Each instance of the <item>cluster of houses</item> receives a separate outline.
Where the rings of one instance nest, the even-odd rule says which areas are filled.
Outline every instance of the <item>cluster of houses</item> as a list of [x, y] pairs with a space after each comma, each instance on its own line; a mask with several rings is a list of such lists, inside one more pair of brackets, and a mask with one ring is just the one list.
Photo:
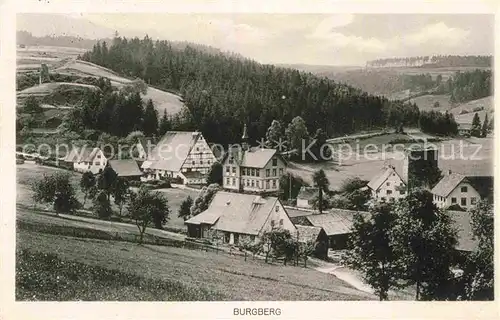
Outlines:
[[[216, 193], [207, 210], [185, 221], [190, 238], [209, 238], [216, 234], [227, 244], [236, 245], [241, 241], [257, 242], [264, 233], [275, 228], [287, 229], [300, 242], [311, 241], [317, 243], [316, 255], [325, 258], [330, 250], [346, 249], [355, 211], [333, 208], [321, 214], [312, 209], [311, 203], [319, 191], [313, 187], [304, 187], [300, 190], [295, 207], [283, 205], [278, 198], [280, 178], [287, 171], [287, 161], [276, 149], [249, 147], [245, 125], [241, 145], [230, 149], [222, 159], [222, 190]], [[145, 139], [141, 138], [137, 140], [138, 159], [116, 160], [106, 158], [102, 150], [96, 148], [89, 150], [73, 150], [64, 158], [76, 171], [98, 173], [108, 165], [120, 176], [143, 181], [177, 178], [187, 185], [201, 185], [206, 183], [206, 176], [211, 166], [217, 159], [209, 145], [200, 132], [168, 131], [150, 152]], [[459, 250], [470, 251], [474, 246], [474, 241], [468, 231], [470, 227], [465, 210], [471, 208], [480, 200], [493, 195], [493, 177], [466, 176], [458, 173], [447, 172], [444, 176], [432, 189], [435, 203], [439, 208], [448, 208], [459, 227]], [[417, 167], [438, 165], [437, 149], [413, 149], [407, 150], [401, 171], [388, 164], [365, 186], [371, 191], [373, 201], [393, 201], [406, 196], [408, 182]], [[369, 212], [357, 212], [368, 217]]]

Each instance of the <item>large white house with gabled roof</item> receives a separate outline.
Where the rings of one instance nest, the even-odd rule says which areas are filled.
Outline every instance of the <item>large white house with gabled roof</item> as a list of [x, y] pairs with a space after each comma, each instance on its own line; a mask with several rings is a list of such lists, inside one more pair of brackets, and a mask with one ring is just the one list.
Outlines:
[[251, 192], [258, 193], [275, 192], [279, 190], [279, 183], [280, 177], [286, 173], [287, 164], [283, 157], [275, 149], [261, 148], [250, 148], [247, 143], [246, 126], [242, 138], [243, 142], [241, 147], [233, 148], [229, 150], [223, 161], [223, 188], [241, 192]]
[[367, 186], [371, 190], [372, 198], [378, 201], [385, 201], [390, 202], [406, 196], [406, 183], [403, 179], [398, 173], [393, 166], [388, 165], [383, 167], [379, 173], [369, 182]]
[[290, 231], [291, 235], [296, 235], [297, 229], [291, 221], [285, 209], [277, 197], [266, 197], [258, 195], [236, 193], [232, 192], [219, 191], [215, 195], [210, 204], [208, 209], [184, 222], [188, 227], [188, 236], [196, 238], [209, 238], [212, 231], [220, 234], [224, 243], [233, 244], [237, 244], [241, 241], [246, 240], [256, 242], [265, 232], [270, 231], [274, 228], [281, 228]]
[[[147, 156], [147, 160], [142, 163], [141, 167], [147, 174], [149, 179], [153, 179], [158, 180], [169, 177], [174, 178], [181, 178], [185, 185], [195, 181], [200, 184], [204, 184], [206, 180], [206, 176], [212, 164], [217, 161], [210, 147], [200, 132], [168, 131], [159, 142]], [[196, 179], [190, 179], [194, 175], [190, 172], [195, 172]]]
[[71, 151], [61, 160], [67, 163], [71, 163], [75, 171], [83, 173], [86, 172], [90, 172], [94, 174], [100, 173], [106, 166], [108, 161], [102, 150], [99, 148], [91, 148], [85, 147], [81, 148], [73, 147]]

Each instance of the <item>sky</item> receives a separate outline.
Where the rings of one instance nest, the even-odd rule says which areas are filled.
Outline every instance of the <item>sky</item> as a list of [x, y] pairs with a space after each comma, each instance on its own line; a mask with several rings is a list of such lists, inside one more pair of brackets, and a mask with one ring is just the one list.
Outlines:
[[213, 46], [228, 51], [233, 51], [262, 63], [286, 64], [339, 65], [365, 65], [366, 61], [381, 58], [444, 54], [463, 55], [494, 54], [494, 15], [466, 14], [262, 14], [166, 14], [162, 13], [76, 14], [40, 14], [26, 13], [17, 15], [17, 30], [27, 30], [35, 36], [68, 34], [93, 39], [113, 36], [115, 29], [123, 37], [137, 36], [142, 37], [146, 34], [155, 39], [194, 42]]

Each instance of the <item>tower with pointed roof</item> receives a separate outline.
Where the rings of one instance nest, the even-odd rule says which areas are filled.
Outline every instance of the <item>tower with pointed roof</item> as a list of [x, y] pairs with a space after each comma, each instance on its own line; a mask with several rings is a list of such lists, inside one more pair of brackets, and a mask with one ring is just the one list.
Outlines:
[[246, 124], [244, 124], [243, 133], [241, 139], [242, 148], [245, 152], [246, 151], [249, 149], [248, 137], [247, 128]]

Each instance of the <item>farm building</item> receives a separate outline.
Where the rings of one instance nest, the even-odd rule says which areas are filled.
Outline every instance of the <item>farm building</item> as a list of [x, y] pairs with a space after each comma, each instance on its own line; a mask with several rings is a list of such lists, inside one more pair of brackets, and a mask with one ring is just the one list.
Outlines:
[[472, 124], [468, 123], [458, 123], [458, 134], [462, 136], [469, 137], [470, 137], [472, 128]]
[[372, 198], [378, 201], [393, 201], [405, 196], [406, 192], [406, 183], [397, 172], [394, 166], [384, 166], [381, 170], [375, 177], [371, 179], [367, 186], [371, 190]]
[[463, 209], [469, 209], [475, 206], [478, 201], [483, 199], [492, 198], [493, 196], [493, 176], [467, 176], [460, 174], [450, 172], [442, 178], [432, 190], [432, 192], [435, 204], [440, 208], [446, 208], [452, 206], [459, 206]]
[[310, 242], [315, 243], [315, 248], [314, 255], [321, 259], [326, 259], [328, 255], [329, 240], [327, 235], [323, 228], [313, 226], [295, 225], [297, 232], [298, 241], [302, 243]]
[[73, 149], [61, 160], [67, 163], [72, 164], [74, 170], [78, 172], [91, 172], [94, 174], [101, 172], [106, 166], [108, 161], [103, 152], [100, 148], [90, 148], [86, 147], [80, 148], [73, 147]]
[[222, 236], [224, 243], [231, 244], [237, 244], [243, 240], [248, 240], [253, 242], [257, 242], [260, 236], [274, 228], [282, 228], [290, 231], [293, 236], [297, 231], [287, 214], [286, 210], [281, 203], [276, 197], [265, 197], [257, 195], [219, 191], [215, 195], [207, 210], [206, 210], [184, 222], [188, 228], [188, 236], [196, 238], [210, 238], [214, 233]]
[[296, 202], [297, 207], [304, 208], [311, 208], [312, 206], [312, 201], [318, 194], [318, 188], [312, 187], [302, 186], [297, 196], [297, 204]]
[[369, 212], [361, 212], [356, 211], [333, 208], [327, 213], [307, 215], [303, 216], [297, 216], [292, 219], [297, 224], [309, 226], [321, 227], [325, 232], [328, 238], [329, 247], [335, 250], [347, 249], [348, 244], [348, 240], [353, 222], [353, 218], [356, 213], [359, 213], [363, 215], [369, 215]]
[[138, 137], [137, 139], [137, 143], [135, 144], [135, 148], [136, 154], [133, 154], [134, 158], [136, 158], [136, 160], [143, 161], [147, 160], [148, 156], [148, 151], [151, 151], [152, 146], [151, 141], [147, 140], [143, 137]]
[[287, 164], [283, 157], [278, 153], [276, 149], [258, 148], [250, 148], [247, 142], [248, 138], [245, 126], [242, 138], [242, 147], [230, 149], [223, 162], [223, 188], [243, 192], [249, 192], [262, 193], [277, 192], [279, 189], [279, 179], [285, 173]]
[[128, 180], [140, 180], [140, 178], [143, 174], [140, 169], [136, 161], [132, 159], [124, 159], [120, 160], [108, 160], [108, 164], [118, 176], [124, 178]]
[[186, 172], [190, 176], [189, 172], [197, 172], [196, 177], [202, 175], [203, 177], [195, 179], [200, 181], [201, 184], [205, 183], [206, 179], [205, 175], [207, 174], [211, 166], [216, 160], [210, 147], [200, 132], [168, 131], [154, 148], [143, 163], [141, 167], [147, 174], [147, 179], [158, 180], [168, 177], [173, 178], [182, 178], [184, 184], [188, 184], [191, 180], [185, 176]]

